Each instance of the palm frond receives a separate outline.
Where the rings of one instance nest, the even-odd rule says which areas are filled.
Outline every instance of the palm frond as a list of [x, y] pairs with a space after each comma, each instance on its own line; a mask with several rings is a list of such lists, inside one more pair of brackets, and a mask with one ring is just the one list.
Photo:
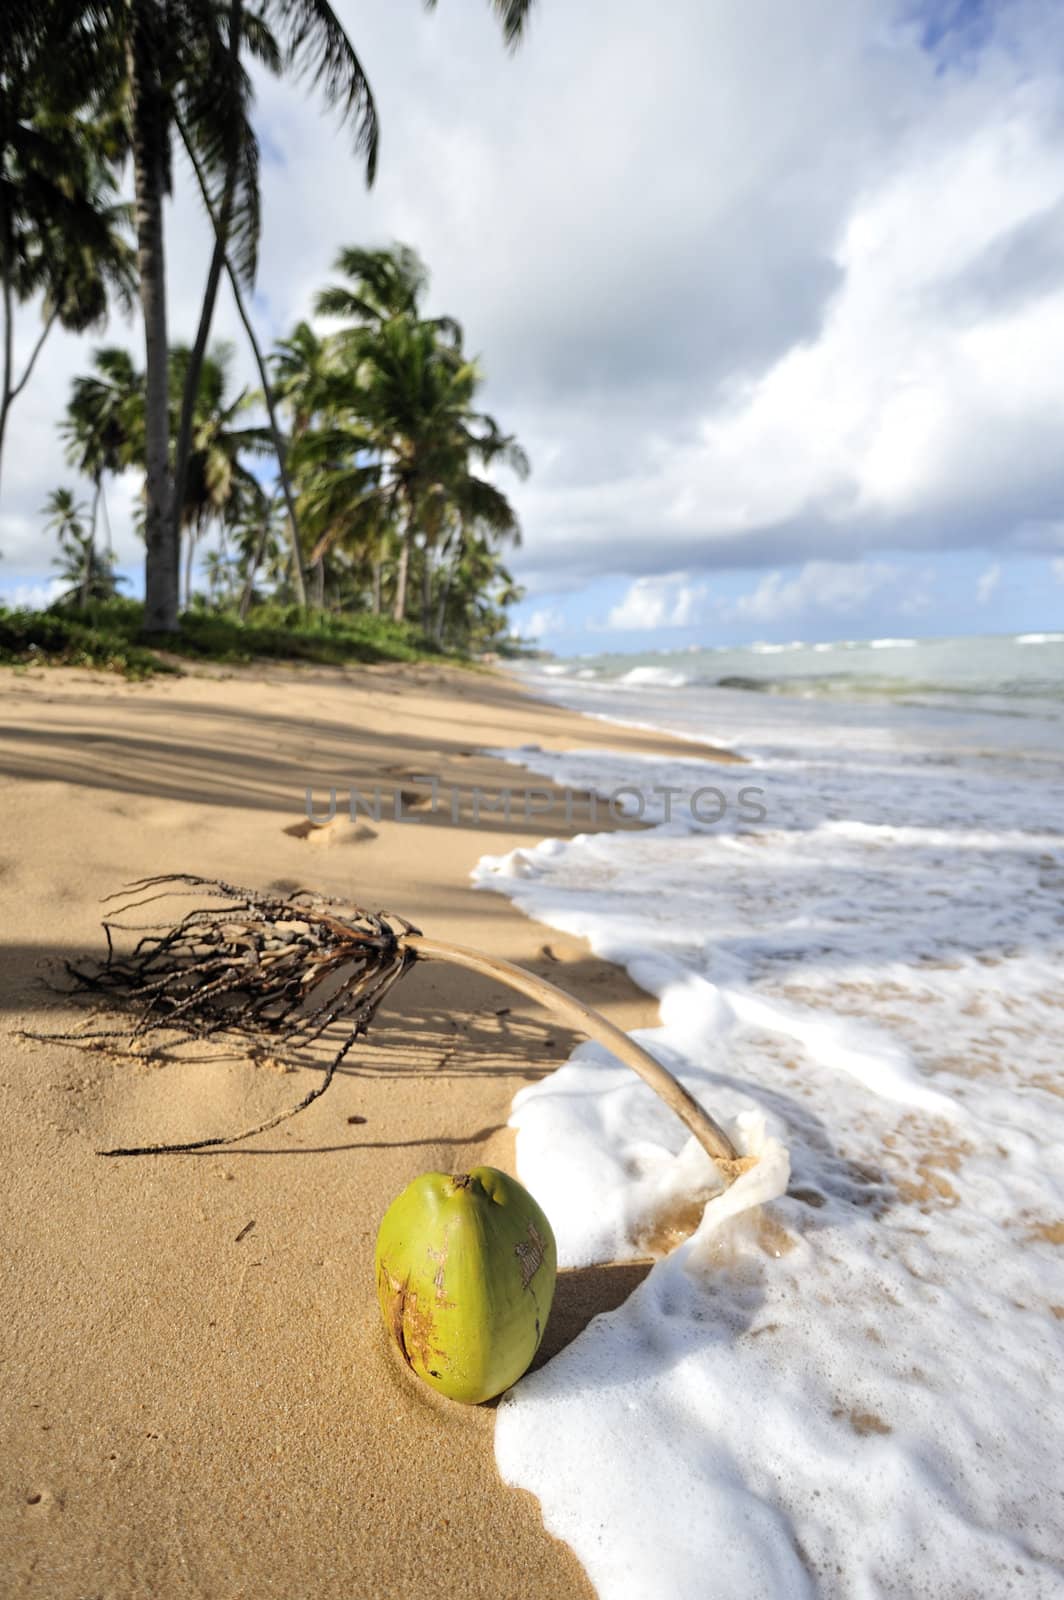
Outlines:
[[[523, 36], [534, 0], [489, 0], [492, 9], [501, 21], [504, 39], [508, 48], [515, 49]], [[432, 10], [436, 8], [437, 0], [424, 0], [427, 9]]]
[[369, 82], [345, 29], [326, 0], [266, 0], [261, 12], [284, 42], [287, 63], [322, 93], [328, 107], [338, 109], [342, 122], [351, 126], [356, 151], [365, 157], [367, 183], [372, 184], [376, 172], [379, 137], [377, 113]]

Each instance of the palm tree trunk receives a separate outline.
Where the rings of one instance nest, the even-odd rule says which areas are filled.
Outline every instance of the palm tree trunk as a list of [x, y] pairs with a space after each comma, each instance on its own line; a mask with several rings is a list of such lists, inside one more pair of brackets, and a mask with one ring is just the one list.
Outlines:
[[269, 532], [269, 521], [265, 518], [246, 577], [239, 605], [239, 616], [241, 621], [246, 620], [254, 590], [254, 580], [263, 557]]
[[293, 576], [298, 604], [303, 609], [307, 609], [307, 593], [306, 574], [300, 538], [294, 495], [287, 467], [287, 460], [283, 434], [277, 416], [264, 358], [242, 296], [237, 278], [227, 256], [226, 269], [238, 311], [251, 345], [258, 369], [268, 415], [269, 423], [288, 520]]
[[374, 616], [380, 616], [382, 611], [382, 570], [383, 562], [379, 552], [372, 562], [372, 612]]
[[4, 259], [0, 263], [0, 269], [3, 275], [3, 304], [4, 316], [2, 388], [0, 392], [0, 468], [2, 468], [3, 443], [12, 396], [13, 334], [13, 295], [7, 263], [7, 252], [5, 247]]
[[89, 599], [92, 571], [95, 564], [95, 540], [99, 507], [100, 489], [100, 480], [97, 479], [92, 505], [90, 533], [85, 549], [79, 605], [81, 610], [85, 610]]
[[431, 552], [427, 544], [424, 550], [421, 577], [421, 611], [422, 631], [427, 637], [431, 624]]
[[4, 319], [2, 376], [0, 376], [0, 471], [2, 467], [3, 450], [8, 418], [12, 405], [29, 380], [40, 352], [57, 319], [58, 313], [55, 309], [47, 317], [41, 332], [32, 350], [20, 379], [14, 380], [14, 350], [13, 346], [14, 300], [9, 273], [1, 260], [0, 271], [3, 275], [3, 309]]
[[105, 490], [103, 474], [101, 473], [99, 479], [100, 506], [106, 528], [107, 552], [109, 561], [113, 564], [114, 552], [112, 530]]
[[[262, 386], [289, 524], [293, 576], [299, 605], [305, 610], [307, 605], [306, 573], [300, 541], [295, 502], [287, 467], [283, 434], [279, 425], [265, 361], [242, 295], [238, 278], [226, 253], [224, 263], [236, 306], [254, 355]], [[201, 164], [182, 123], [178, 118], [178, 126], [186, 152], [195, 172], [205, 207], [217, 237], [220, 231], [220, 224], [212, 207]]]
[[320, 556], [313, 566], [311, 576], [312, 584], [310, 602], [313, 607], [319, 610], [324, 610], [325, 570], [324, 557]]
[[184, 609], [189, 610], [191, 606], [192, 594], [192, 574], [195, 538], [194, 531], [191, 527], [187, 530], [185, 557]]
[[[195, 406], [219, 285], [224, 264], [236, 184], [237, 161], [234, 153], [230, 156], [212, 253], [196, 336], [190, 354], [185, 379], [175, 456], [173, 517], [176, 537], [180, 540], [180, 509], [183, 503], [191, 445]], [[232, 62], [238, 57], [242, 15], [242, 0], [231, 0], [228, 53]]]
[[149, 633], [170, 633], [178, 629], [180, 546], [171, 518], [172, 488], [169, 465], [168, 339], [166, 310], [163, 199], [165, 188], [163, 113], [161, 87], [155, 80], [149, 44], [138, 25], [134, 0], [133, 30], [126, 52], [132, 102], [132, 143], [138, 271], [145, 337], [146, 371], [145, 380], [146, 552], [144, 629]]
[[449, 563], [446, 570], [437, 609], [437, 614], [432, 636], [434, 643], [442, 649], [446, 616], [446, 610], [453, 581], [455, 564]]
[[402, 534], [396, 577], [396, 590], [393, 611], [393, 620], [404, 621], [406, 612], [406, 599], [412, 531], [409, 527]]

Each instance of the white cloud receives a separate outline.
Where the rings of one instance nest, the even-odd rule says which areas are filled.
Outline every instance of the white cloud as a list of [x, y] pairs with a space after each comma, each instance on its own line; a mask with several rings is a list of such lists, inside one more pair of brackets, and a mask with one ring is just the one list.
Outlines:
[[1000, 563], [994, 561], [978, 578], [976, 586], [976, 603], [980, 606], [984, 606], [988, 603], [999, 586], [1002, 576], [1002, 569]]
[[1064, 558], [1055, 558], [1051, 564], [1051, 569], [1055, 580], [1059, 583], [1064, 584]]
[[0, 603], [12, 609], [41, 610], [51, 604], [63, 591], [65, 586], [61, 580], [55, 578], [38, 583], [19, 583], [0, 592]]
[[933, 575], [927, 572], [918, 574], [889, 563], [842, 563], [815, 561], [806, 564], [796, 576], [788, 579], [778, 570], [766, 574], [752, 592], [722, 606], [722, 614], [730, 619], [772, 623], [809, 616], [851, 617], [863, 611], [874, 598], [879, 607], [890, 606], [906, 614], [925, 608], [929, 601], [928, 587]]
[[518, 631], [521, 637], [532, 639], [541, 639], [545, 636], [564, 631], [565, 621], [563, 614], [554, 609], [545, 608], [534, 611], [528, 619], [520, 624]]
[[[344, 136], [297, 92], [262, 84], [260, 118], [272, 151], [263, 162], [265, 232], [255, 316], [269, 338], [306, 313], [339, 245], [405, 238], [420, 248], [434, 273], [431, 308], [457, 314], [490, 379], [484, 401], [529, 449], [535, 471], [527, 486], [507, 481], [526, 533], [513, 567], [532, 590], [562, 592], [571, 581], [621, 572], [646, 576], [743, 565], [767, 568], [953, 544], [1058, 554], [1064, 482], [1059, 419], [1064, 403], [1064, 127], [1059, 66], [1043, 41], [1056, 35], [1057, 0], [1024, 0], [987, 10], [988, 42], [958, 65], [923, 49], [918, 25], [897, 25], [879, 0], [748, 0], [742, 7], [675, 0], [666, 8], [615, 0], [608, 11], [541, 0], [522, 48], [507, 57], [486, 5], [338, 4], [371, 75], [383, 119], [380, 178], [368, 196]], [[35, 578], [47, 569], [37, 511], [51, 487], [71, 479], [53, 426], [94, 341], [54, 337], [13, 413], [5, 457], [0, 542], [7, 576]], [[174, 337], [190, 337], [207, 264], [207, 233], [181, 164], [169, 219], [170, 319]], [[216, 332], [237, 340], [242, 381], [255, 382], [234, 311], [223, 293]], [[121, 557], [137, 557], [128, 491], [114, 518]], [[105, 336], [139, 351], [140, 329], [115, 323]], [[30, 309], [18, 315], [19, 348], [29, 348], [37, 318]]]
[[647, 630], [685, 628], [695, 625], [707, 594], [707, 586], [703, 584], [690, 584], [686, 574], [671, 574], [660, 577], [636, 579], [631, 585], [620, 603], [611, 609], [605, 626], [612, 630], [643, 631]]

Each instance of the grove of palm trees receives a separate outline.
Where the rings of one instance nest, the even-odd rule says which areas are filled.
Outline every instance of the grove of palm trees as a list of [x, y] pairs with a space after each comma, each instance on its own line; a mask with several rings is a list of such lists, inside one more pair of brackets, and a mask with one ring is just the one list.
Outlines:
[[[209, 612], [247, 626], [259, 615], [297, 630], [317, 619], [388, 618], [424, 647], [463, 652], [492, 645], [518, 592], [502, 558], [521, 533], [516, 514], [494, 472], [528, 473], [520, 444], [476, 404], [482, 375], [454, 318], [426, 315], [427, 269], [410, 245], [344, 248], [305, 318], [280, 337], [256, 323], [253, 307], [262, 218], [254, 83], [261, 75], [296, 81], [340, 121], [368, 183], [378, 174], [379, 119], [366, 71], [342, 24], [325, 0], [59, 0], [36, 6], [19, 0], [10, 15], [0, 83], [0, 264], [4, 318], [0, 397], [0, 496], [6, 419], [32, 379], [39, 352], [55, 324], [85, 336], [85, 363], [55, 417], [76, 482], [59, 484], [42, 511], [42, 536], [60, 536], [67, 570], [75, 540], [88, 580], [71, 585], [54, 608], [83, 627], [175, 645]], [[175, 339], [168, 318], [167, 207], [178, 167], [196, 192], [211, 253], [196, 326], [189, 341]], [[118, 600], [107, 486], [122, 474], [134, 474], [144, 552], [143, 601]], [[247, 341], [243, 352], [211, 336], [217, 303], [231, 294]], [[507, 45], [518, 43], [532, 0], [493, 0]], [[40, 331], [30, 348], [15, 350], [15, 309], [26, 304], [40, 312]], [[6, 614], [0, 646], [9, 653], [33, 637], [34, 623]], [[131, 339], [119, 343], [108, 323], [132, 318]], [[255, 384], [237, 387], [237, 360], [257, 373]]]

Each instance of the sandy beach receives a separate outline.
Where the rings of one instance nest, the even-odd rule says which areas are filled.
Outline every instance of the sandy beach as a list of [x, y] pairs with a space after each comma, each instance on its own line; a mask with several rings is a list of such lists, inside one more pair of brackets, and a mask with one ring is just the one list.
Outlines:
[[[574, 1040], [519, 998], [454, 968], [421, 967], [405, 981], [328, 1094], [297, 1118], [241, 1147], [180, 1157], [102, 1160], [101, 1147], [231, 1133], [302, 1097], [312, 1073], [230, 1057], [157, 1063], [19, 1038], [19, 1031], [80, 1027], [85, 1012], [47, 987], [62, 980], [63, 959], [101, 951], [100, 900], [126, 882], [152, 873], [190, 871], [259, 887], [303, 885], [403, 914], [435, 934], [489, 950], [546, 974], [629, 1029], [654, 1022], [657, 1008], [623, 974], [467, 882], [478, 857], [587, 827], [559, 810], [529, 820], [431, 813], [429, 777], [446, 793], [515, 784], [515, 770], [479, 751], [519, 744], [668, 754], [677, 742], [594, 722], [533, 700], [501, 676], [422, 666], [338, 670], [267, 668], [133, 683], [71, 670], [4, 674], [0, 875], [4, 919], [2, 1099], [5, 1351], [0, 1456], [3, 1491], [0, 1592], [46, 1600], [153, 1600], [435, 1595], [575, 1596], [593, 1593], [571, 1550], [544, 1533], [536, 1500], [501, 1483], [493, 1459], [494, 1410], [442, 1402], [393, 1363], [377, 1314], [371, 1262], [377, 1223], [392, 1197], [417, 1173], [488, 1163], [515, 1170], [507, 1120], [513, 1093], [563, 1062]], [[541, 1361], [639, 1282], [643, 1270], [631, 1264], [563, 1275]], [[401, 791], [407, 820], [345, 820], [347, 787], [367, 793]], [[306, 785], [342, 792], [336, 822], [306, 837]]]

